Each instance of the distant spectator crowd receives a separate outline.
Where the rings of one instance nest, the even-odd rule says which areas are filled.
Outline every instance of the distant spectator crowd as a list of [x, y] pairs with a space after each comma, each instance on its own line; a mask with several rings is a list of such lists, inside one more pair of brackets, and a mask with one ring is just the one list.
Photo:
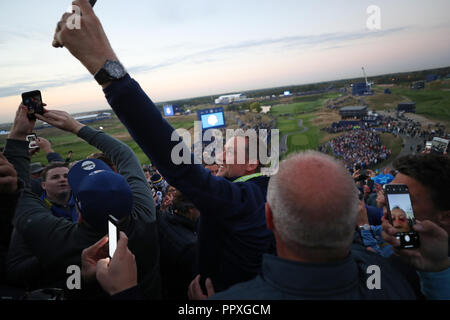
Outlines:
[[391, 154], [391, 150], [381, 144], [380, 134], [374, 130], [368, 129], [364, 130], [362, 129], [358, 129], [345, 133], [345, 134], [335, 138], [330, 141], [330, 145], [333, 152], [336, 156], [342, 157], [346, 167], [350, 169], [356, 166], [364, 168], [369, 168], [387, 159]]

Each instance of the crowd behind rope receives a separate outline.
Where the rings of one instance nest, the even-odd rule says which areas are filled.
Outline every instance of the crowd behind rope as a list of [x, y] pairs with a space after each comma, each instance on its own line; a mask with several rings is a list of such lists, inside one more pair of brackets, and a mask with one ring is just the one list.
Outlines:
[[[34, 130], [35, 121], [27, 117], [27, 107], [20, 105], [0, 160], [1, 234], [1, 288], [3, 297], [54, 297], [63, 293], [70, 299], [214, 299], [226, 300], [299, 299], [450, 299], [450, 280], [448, 234], [450, 230], [450, 204], [446, 188], [450, 183], [450, 161], [448, 156], [432, 154], [408, 156], [395, 160], [393, 170], [387, 169], [381, 174], [357, 169], [351, 176], [342, 162], [322, 153], [309, 151], [293, 154], [280, 164], [278, 172], [269, 177], [261, 175], [258, 161], [247, 152], [244, 165], [226, 160], [213, 171], [200, 164], [175, 165], [171, 160], [171, 152], [178, 142], [171, 139], [174, 130], [162, 117], [160, 112], [136, 81], [122, 69], [123, 74], [101, 84], [108, 102], [153, 164], [142, 167], [129, 147], [115, 138], [80, 123], [66, 112], [48, 109], [43, 115], [35, 114], [38, 119], [77, 136], [102, 152], [70, 165], [63, 161], [53, 162], [47, 166], [41, 179], [42, 194], [32, 189], [29, 151], [26, 136]], [[94, 76], [101, 67], [105, 58], [116, 64], [116, 76], [121, 68], [98, 19], [87, 0], [76, 0], [82, 11], [82, 29], [70, 34], [63, 23], [58, 24], [53, 45], [60, 48], [61, 42]], [[413, 229], [421, 236], [420, 248], [401, 250], [396, 235], [398, 226], [388, 222], [382, 185], [387, 183], [406, 184], [409, 189], [417, 222]], [[108, 257], [107, 215], [113, 215], [120, 223], [120, 236], [115, 253]], [[236, 159], [239, 146], [248, 147], [248, 137], [237, 135], [226, 141], [223, 155]], [[67, 290], [67, 266], [80, 265], [83, 285], [80, 290]], [[381, 288], [374, 290], [368, 286], [371, 265], [379, 265]], [[47, 157], [57, 158], [51, 148], [46, 148]], [[376, 136], [370, 131], [362, 131], [376, 143]], [[95, 47], [95, 53], [79, 49]], [[41, 288], [58, 288], [40, 292]]]

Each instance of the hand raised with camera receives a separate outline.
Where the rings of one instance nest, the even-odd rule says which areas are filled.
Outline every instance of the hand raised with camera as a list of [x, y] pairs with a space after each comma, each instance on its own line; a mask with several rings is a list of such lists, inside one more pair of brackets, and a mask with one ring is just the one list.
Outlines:
[[11, 194], [17, 191], [18, 186], [17, 181], [17, 173], [13, 166], [0, 151], [0, 194]]
[[48, 110], [42, 115], [36, 114], [36, 118], [45, 122], [62, 130], [70, 132], [77, 134], [81, 128], [85, 126], [76, 120], [70, 115], [67, 112], [58, 110]]
[[[107, 59], [112, 60], [118, 60], [111, 46], [99, 20], [95, 14], [88, 0], [78, 0], [71, 2], [76, 8], [75, 13], [65, 13], [57, 25], [53, 42], [53, 47], [66, 47], [74, 57], [78, 59], [88, 70], [91, 74], [95, 74], [104, 64]], [[71, 29], [68, 26], [68, 19], [69, 23], [74, 19], [80, 21], [79, 28], [75, 27]], [[82, 12], [77, 13], [78, 9]]]
[[128, 239], [124, 232], [120, 232], [120, 238], [117, 244], [116, 250], [112, 259], [107, 258], [99, 260], [97, 263], [96, 272], [96, 276], [98, 281], [102, 287], [108, 294], [113, 295], [137, 285], [137, 267], [135, 257], [127, 247]]
[[13, 126], [9, 134], [8, 138], [18, 140], [25, 140], [27, 135], [31, 134], [33, 132], [36, 120], [30, 120], [27, 115], [28, 111], [27, 107], [21, 103], [16, 113]]
[[97, 262], [100, 260], [108, 257], [108, 250], [106, 245], [108, 241], [108, 236], [105, 236], [91, 246], [83, 250], [81, 255], [82, 265], [82, 278], [87, 282], [93, 282], [96, 278], [96, 272]]
[[382, 225], [383, 229], [382, 236], [384, 240], [393, 246], [395, 254], [399, 256], [403, 261], [420, 271], [433, 272], [437, 272], [442, 271], [450, 267], [450, 264], [448, 256], [448, 235], [446, 231], [434, 223], [427, 220], [422, 222], [417, 221], [413, 228], [419, 235], [420, 239], [420, 247], [415, 249], [395, 249], [400, 245], [400, 241], [394, 236], [398, 231], [393, 227], [384, 216]]

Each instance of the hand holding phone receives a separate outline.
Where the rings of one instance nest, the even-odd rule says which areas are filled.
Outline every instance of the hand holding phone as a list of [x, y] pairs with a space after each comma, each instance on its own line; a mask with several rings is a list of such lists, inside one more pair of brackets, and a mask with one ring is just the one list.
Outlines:
[[[398, 250], [394, 249], [395, 252], [404, 263], [410, 265], [419, 271], [432, 272], [440, 272], [450, 267], [450, 261], [448, 258], [448, 235], [446, 231], [431, 221], [426, 220], [421, 222], [419, 221], [414, 225], [414, 229], [420, 234], [420, 248], [418, 248], [407, 250]], [[394, 246], [394, 248], [398, 248], [399, 241], [396, 237], [396, 231], [386, 218], [382, 223], [382, 238], [388, 243]]]
[[403, 184], [390, 184], [388, 185], [384, 185], [384, 190], [387, 203], [387, 210], [389, 222], [397, 230], [395, 236], [400, 242], [399, 248], [405, 249], [418, 248], [420, 244], [419, 236], [417, 232], [412, 229], [415, 223], [415, 218], [410, 197], [409, 191], [407, 186]]
[[22, 93], [22, 101], [24, 105], [28, 108], [28, 112], [27, 115], [30, 120], [36, 120], [35, 113], [40, 114], [42, 115], [44, 112], [42, 98], [41, 93], [39, 90], [34, 90], [36, 91], [33, 91]]
[[128, 239], [125, 233], [121, 232], [120, 240], [117, 245], [117, 256], [111, 259], [101, 259], [97, 262], [96, 269], [96, 277], [98, 282], [101, 286], [109, 295], [112, 295], [138, 285], [137, 274], [137, 268], [135, 256], [128, 248]]
[[109, 257], [112, 258], [115, 252], [117, 247], [117, 243], [119, 239], [119, 233], [120, 231], [119, 226], [120, 224], [118, 219], [111, 215], [109, 215], [108, 218], [108, 228], [109, 248]]

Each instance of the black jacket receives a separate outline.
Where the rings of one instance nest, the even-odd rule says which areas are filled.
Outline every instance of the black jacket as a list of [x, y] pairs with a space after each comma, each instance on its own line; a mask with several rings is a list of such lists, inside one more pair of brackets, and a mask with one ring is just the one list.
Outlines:
[[187, 290], [190, 283], [196, 275], [197, 243], [196, 223], [190, 219], [174, 213], [170, 210], [158, 212], [159, 235], [161, 252], [161, 271], [164, 299], [187, 299]]
[[10, 244], [10, 240], [13, 229], [12, 220], [15, 210], [18, 198], [19, 198], [21, 190], [20, 189], [13, 194], [0, 194], [0, 202], [1, 206], [0, 215], [0, 284], [3, 284], [5, 281], [5, 276], [6, 272], [5, 261], [8, 249]]
[[[310, 264], [297, 262], [270, 255], [264, 255], [262, 274], [250, 281], [233, 286], [227, 290], [213, 295], [210, 299], [221, 300], [333, 300], [413, 300], [417, 297], [414, 291], [402, 274], [391, 265], [385, 258], [361, 248], [361, 250], [353, 250], [346, 259], [334, 263]], [[379, 275], [379, 286], [371, 286], [377, 284], [375, 280], [376, 275]], [[379, 268], [374, 272], [374, 266]]]

